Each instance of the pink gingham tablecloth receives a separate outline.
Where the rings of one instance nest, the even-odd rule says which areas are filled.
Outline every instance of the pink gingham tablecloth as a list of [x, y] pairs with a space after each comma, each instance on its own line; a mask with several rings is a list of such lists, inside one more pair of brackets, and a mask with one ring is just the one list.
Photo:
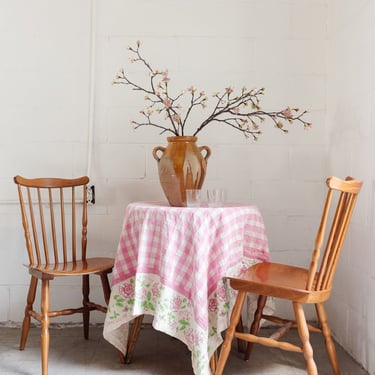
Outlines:
[[[192, 364], [195, 375], [210, 375], [209, 359], [222, 341], [221, 332], [227, 328], [230, 314], [235, 298], [234, 291], [230, 289], [223, 277], [234, 275], [256, 262], [269, 260], [268, 244], [262, 217], [256, 206], [227, 204], [225, 207], [215, 208], [202, 207], [194, 208], [171, 207], [163, 203], [134, 202], [127, 206], [114, 266], [111, 295], [104, 327], [104, 337], [121, 351], [126, 353], [128, 322], [141, 314], [149, 314], [154, 316], [153, 324], [154, 328], [173, 336], [184, 342], [192, 352]], [[248, 304], [253, 310], [256, 297]], [[273, 308], [271, 300], [269, 308], [271, 314]]]

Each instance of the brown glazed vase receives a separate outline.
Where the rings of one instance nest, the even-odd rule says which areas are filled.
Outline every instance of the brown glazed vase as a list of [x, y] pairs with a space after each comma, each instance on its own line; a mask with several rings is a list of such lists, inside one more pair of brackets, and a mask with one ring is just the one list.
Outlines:
[[[202, 187], [206, 173], [207, 161], [211, 153], [210, 147], [206, 146], [196, 147], [197, 137], [193, 136], [175, 136], [167, 138], [168, 143], [167, 147], [156, 146], [153, 150], [153, 156], [157, 162], [160, 182], [165, 195], [168, 201], [171, 206], [180, 207], [186, 206], [186, 189], [199, 189]], [[205, 155], [201, 154], [204, 150]]]

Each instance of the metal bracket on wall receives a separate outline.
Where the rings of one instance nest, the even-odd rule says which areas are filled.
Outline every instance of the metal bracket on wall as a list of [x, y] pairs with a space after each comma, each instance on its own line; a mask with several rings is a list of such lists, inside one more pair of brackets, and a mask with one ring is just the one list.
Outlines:
[[87, 203], [91, 204], [95, 204], [95, 186], [93, 185], [89, 186], [88, 185], [87, 192]]

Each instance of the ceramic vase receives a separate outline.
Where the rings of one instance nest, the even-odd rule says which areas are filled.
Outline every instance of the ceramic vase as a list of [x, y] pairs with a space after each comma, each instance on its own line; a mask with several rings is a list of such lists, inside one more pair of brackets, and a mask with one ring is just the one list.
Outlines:
[[197, 137], [193, 136], [174, 136], [167, 138], [168, 143], [167, 147], [158, 146], [153, 149], [153, 156], [157, 162], [160, 182], [165, 195], [168, 201], [171, 206], [180, 207], [186, 206], [186, 189], [201, 189], [206, 175], [207, 161], [211, 153], [209, 146], [197, 146]]

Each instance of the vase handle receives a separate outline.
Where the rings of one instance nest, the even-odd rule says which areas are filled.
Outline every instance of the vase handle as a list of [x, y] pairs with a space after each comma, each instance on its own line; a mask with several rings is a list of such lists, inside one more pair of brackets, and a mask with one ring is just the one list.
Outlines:
[[166, 149], [167, 148], [160, 146], [158, 146], [154, 148], [152, 154], [155, 160], [158, 162], [160, 161], [160, 158], [157, 153], [159, 151], [161, 151], [163, 154]]
[[207, 161], [211, 154], [211, 149], [207, 146], [201, 146], [199, 147], [198, 148], [201, 153], [203, 152], [201, 151], [206, 151], [206, 155], [205, 156], [201, 155], [203, 156], [205, 161]]

